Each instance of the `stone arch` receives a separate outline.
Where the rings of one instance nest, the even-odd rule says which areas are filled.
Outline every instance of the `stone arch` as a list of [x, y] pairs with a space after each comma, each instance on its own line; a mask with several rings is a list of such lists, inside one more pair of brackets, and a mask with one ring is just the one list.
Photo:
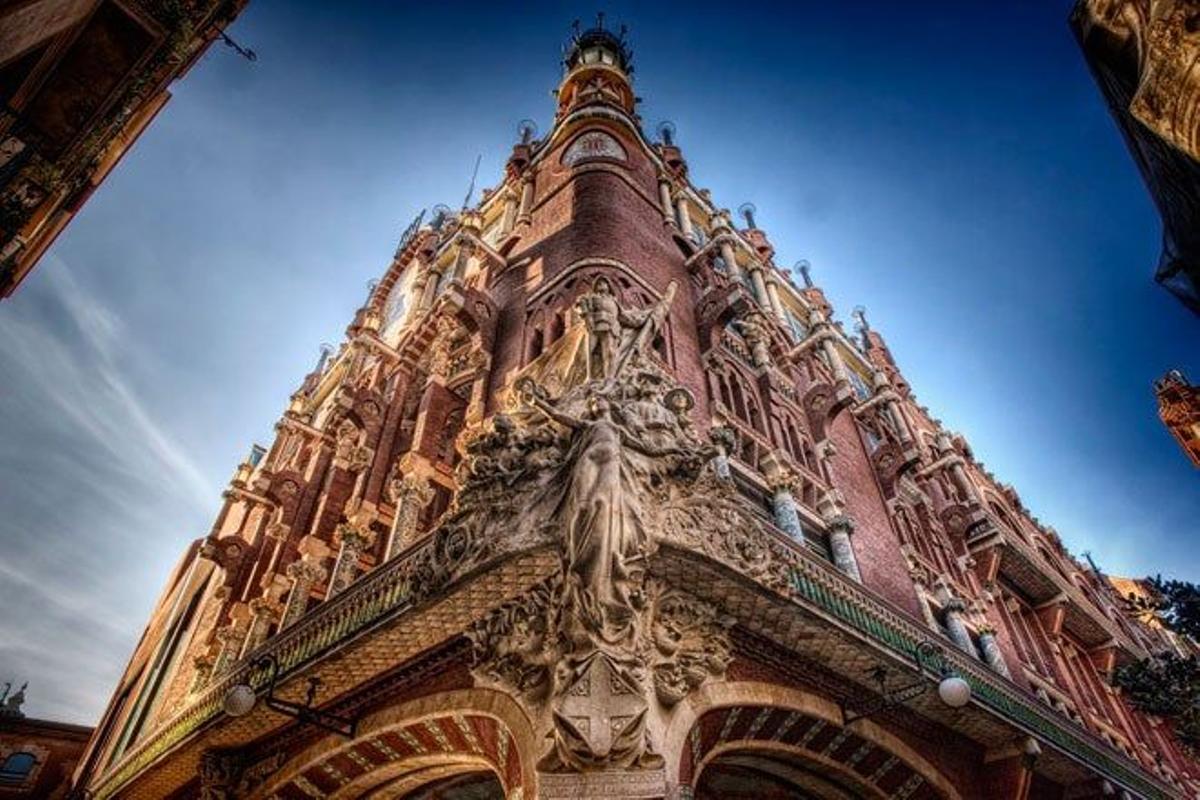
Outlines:
[[734, 753], [771, 753], [791, 756], [820, 769], [836, 771], [849, 783], [873, 797], [892, 797], [899, 791], [904, 797], [961, 800], [961, 794], [939, 770], [911, 746], [869, 719], [845, 727], [840, 706], [824, 697], [798, 689], [767, 683], [749, 681], [708, 684], [679, 705], [665, 732], [663, 752], [679, 755], [668, 767], [668, 779], [682, 786], [695, 786], [704, 769], [716, 759]]
[[459, 774], [491, 772], [504, 789], [507, 799], [535, 797], [535, 775], [532, 764], [536, 750], [532, 724], [518, 705], [508, 696], [488, 689], [466, 689], [429, 695], [367, 715], [359, 723], [357, 736], [350, 741], [335, 735], [326, 736], [289, 760], [252, 797], [257, 798], [309, 798], [315, 795], [340, 800], [359, 797], [385, 785], [389, 792], [415, 790], [418, 786]]

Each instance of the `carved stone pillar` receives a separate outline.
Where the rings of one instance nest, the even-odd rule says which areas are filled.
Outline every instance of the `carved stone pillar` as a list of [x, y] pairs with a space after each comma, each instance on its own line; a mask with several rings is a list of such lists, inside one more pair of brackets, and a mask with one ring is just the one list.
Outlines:
[[503, 236], [507, 236], [514, 228], [516, 223], [518, 211], [518, 196], [513, 190], [507, 189], [504, 195], [501, 229]]
[[342, 524], [337, 529], [335, 536], [335, 544], [340, 549], [333, 571], [328, 594], [329, 598], [335, 596], [350, 586], [357, 577], [359, 558], [363, 551], [370, 547], [376, 535], [369, 529], [359, 528], [349, 524]]
[[245, 636], [245, 630], [236, 624], [231, 624], [216, 631], [215, 636], [221, 646], [212, 670], [212, 676], [220, 676], [238, 659]]
[[1005, 677], [1011, 677], [1008, 667], [998, 643], [996, 633], [992, 628], [982, 628], [979, 632], [979, 646], [985, 663], [995, 672]]
[[425, 311], [431, 307], [436, 296], [442, 273], [431, 265], [427, 271], [419, 308]]
[[279, 609], [277, 603], [265, 597], [259, 597], [250, 601], [248, 605], [251, 615], [248, 631], [243, 643], [240, 657], [244, 657], [260, 645], [267, 639], [271, 623], [278, 619]]
[[188, 693], [195, 693], [199, 691], [208, 684], [209, 680], [212, 676], [215, 664], [215, 659], [210, 655], [206, 653], [196, 657], [193, 661], [194, 669], [192, 683]]
[[964, 620], [965, 606], [961, 599], [953, 597], [943, 605], [943, 616], [946, 627], [953, 642], [962, 650], [972, 656], [977, 655], [975, 646]]
[[722, 259], [725, 263], [729, 275], [740, 283], [743, 279], [743, 274], [740, 265], [737, 263], [732, 243], [727, 239], [720, 243], [719, 248]]
[[749, 268], [749, 273], [755, 297], [759, 304], [765, 307], [769, 306], [770, 303], [762, 266], [756, 263], [752, 263]]
[[776, 525], [797, 542], [803, 542], [804, 538], [803, 531], [792, 490], [792, 479], [790, 475], [781, 477], [772, 483], [772, 503]]
[[393, 477], [388, 488], [396, 507], [395, 516], [392, 527], [386, 556], [389, 560], [394, 557], [416, 539], [418, 525], [421, 513], [434, 497], [434, 491], [425, 478], [414, 474]]
[[664, 225], [671, 225], [675, 223], [674, 211], [671, 199], [671, 190], [670, 183], [665, 175], [660, 175], [658, 183], [659, 187], [660, 201], [663, 217]]
[[886, 374], [881, 370], [876, 370], [873, 376], [873, 388], [877, 394], [887, 392], [889, 396], [884, 402], [884, 409], [896, 432], [901, 444], [907, 446], [912, 442], [913, 436], [907, 421], [900, 409], [895, 395], [891, 390], [891, 384]]
[[287, 598], [280, 629], [288, 627], [305, 613], [313, 585], [324, 579], [326, 572], [316, 561], [303, 558], [289, 565], [286, 571], [287, 576], [292, 580], [292, 586]]
[[533, 198], [533, 184], [531, 179], [527, 176], [521, 179], [520, 211], [517, 220], [517, 224], [527, 224], [531, 223], [531, 219]]
[[[978, 498], [961, 459], [956, 457], [949, 466], [952, 481], [968, 503], [977, 504]], [[954, 453], [951, 437], [948, 432], [942, 431], [937, 434], [935, 443], [940, 456], [946, 456]]]
[[773, 312], [780, 321], [786, 323], [786, 315], [782, 301], [780, 296], [778, 282], [774, 276], [773, 275], [766, 285], [769, 304]]
[[842, 513], [827, 519], [827, 529], [832, 559], [837, 569], [858, 583], [862, 582], [861, 574], [851, 540], [851, 535], [854, 529], [854, 524], [851, 518]]
[[693, 228], [685, 196], [681, 193], [676, 196], [676, 209], [678, 220], [678, 224], [681, 232], [685, 238], [691, 239], [693, 235]]

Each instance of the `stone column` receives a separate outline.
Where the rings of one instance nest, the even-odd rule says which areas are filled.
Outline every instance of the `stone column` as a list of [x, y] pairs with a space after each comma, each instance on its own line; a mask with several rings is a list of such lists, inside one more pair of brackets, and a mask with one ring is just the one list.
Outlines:
[[976, 648], [964, 621], [965, 606], [962, 600], [956, 597], [951, 597], [943, 606], [944, 621], [951, 638], [960, 649], [969, 654], [977, 657]]
[[762, 265], [757, 263], [752, 263], [749, 268], [749, 273], [756, 300], [764, 307], [769, 306], [769, 300]]
[[514, 229], [516, 222], [518, 210], [518, 196], [511, 188], [506, 189], [503, 204], [502, 220], [501, 227], [502, 233], [505, 237]]
[[826, 520], [830, 549], [834, 564], [838, 570], [856, 582], [862, 583], [861, 574], [851, 540], [851, 535], [854, 529], [853, 519], [844, 514], [838, 514]]
[[527, 176], [521, 179], [520, 211], [517, 220], [518, 225], [531, 223], [531, 219], [533, 198], [533, 183], [531, 178]]
[[781, 475], [771, 483], [773, 511], [776, 525], [793, 539], [798, 542], [804, 542], [803, 530], [792, 490], [793, 479], [791, 475]]
[[678, 223], [681, 233], [690, 241], [693, 234], [693, 229], [692, 224], [687, 206], [687, 201], [683, 193], [676, 194], [676, 208], [678, 219]]
[[360, 528], [344, 523], [338, 527], [335, 536], [335, 544], [339, 549], [328, 592], [328, 597], [332, 598], [350, 586], [357, 577], [359, 557], [363, 551], [370, 547], [374, 540], [375, 534], [370, 529]]
[[426, 479], [414, 474], [394, 477], [389, 484], [389, 491], [396, 506], [396, 510], [387, 550], [386, 558], [390, 560], [416, 539], [420, 514], [434, 497], [434, 491]]
[[419, 307], [422, 310], [426, 310], [431, 307], [436, 296], [441, 277], [441, 272], [432, 265], [426, 271], [425, 281]]
[[770, 306], [772, 310], [778, 319], [786, 324], [786, 315], [782, 301], [780, 296], [778, 282], [773, 275], [767, 283], [767, 293]]
[[252, 600], [248, 603], [251, 616], [248, 632], [244, 640], [240, 655], [240, 657], [244, 657], [258, 647], [267, 639], [271, 623], [278, 617], [278, 605], [265, 597], [259, 597]]
[[306, 611], [313, 585], [325, 578], [327, 572], [316, 561], [303, 558], [289, 565], [286, 570], [286, 574], [292, 581], [292, 586], [287, 598], [281, 623], [281, 629], [289, 626], [302, 616]]
[[215, 636], [220, 645], [220, 649], [212, 669], [212, 676], [220, 676], [238, 659], [246, 633], [239, 625], [231, 624], [216, 631]]
[[665, 175], [660, 175], [658, 184], [659, 188], [661, 208], [665, 225], [670, 225], [675, 223], [674, 211], [671, 199], [670, 183]]
[[891, 392], [891, 385], [886, 373], [881, 370], [876, 370], [873, 375], [873, 388], [876, 394], [887, 392], [891, 395], [884, 402], [884, 410], [896, 431], [902, 445], [906, 446], [912, 442], [913, 436], [906, 419], [901, 411], [895, 394]]
[[845, 384], [849, 383], [848, 374], [843, 360], [835, 342], [832, 333], [826, 332], [821, 342], [821, 346], [833, 373], [836, 383], [841, 384]]
[[993, 671], [1005, 677], [1011, 677], [1008, 667], [998, 643], [995, 629], [987, 627], [979, 629], [979, 646], [984, 660]]
[[726, 263], [726, 267], [730, 276], [740, 283], [743, 278], [742, 270], [736, 260], [734, 250], [731, 242], [727, 239], [720, 243], [719, 248], [721, 254], [722, 260]]
[[[949, 466], [951, 477], [953, 482], [968, 503], [978, 504], [978, 499], [973, 485], [968, 476], [962, 459], [956, 456]], [[948, 432], [942, 431], [937, 434], [935, 443], [939, 456], [944, 457], [954, 454], [951, 436]]]

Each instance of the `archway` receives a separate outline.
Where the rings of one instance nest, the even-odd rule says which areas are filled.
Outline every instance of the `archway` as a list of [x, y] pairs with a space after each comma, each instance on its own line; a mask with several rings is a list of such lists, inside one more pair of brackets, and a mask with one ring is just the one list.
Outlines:
[[360, 734], [352, 741], [329, 736], [288, 761], [254, 796], [293, 800], [370, 798], [374, 800], [511, 800], [528, 796], [531, 773], [521, 754], [531, 750], [532, 731], [526, 718], [509, 697], [485, 690], [465, 690], [432, 695], [374, 714], [360, 721]]
[[666, 751], [679, 753], [676, 776], [680, 786], [691, 787], [697, 800], [751, 798], [755, 800], [877, 800], [960, 800], [960, 795], [950, 781], [916, 750], [868, 719], [844, 727], [840, 708], [825, 698], [793, 688], [757, 682], [733, 682], [706, 686], [688, 700], [666, 735]]

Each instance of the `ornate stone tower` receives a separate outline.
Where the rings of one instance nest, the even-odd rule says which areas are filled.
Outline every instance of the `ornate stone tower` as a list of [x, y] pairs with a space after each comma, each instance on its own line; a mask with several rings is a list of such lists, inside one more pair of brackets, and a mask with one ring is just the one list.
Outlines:
[[692, 182], [670, 126], [652, 143], [637, 116], [630, 54], [621, 36], [599, 26], [571, 37], [553, 125], [540, 140], [524, 125], [501, 182], [475, 207], [415, 222], [337, 351], [326, 354], [292, 397], [270, 449], [256, 448], [232, 479], [213, 531], [184, 555], [98, 729], [78, 778], [97, 797], [809, 798], [1180, 797], [1194, 795], [1196, 770], [1161, 724], [1132, 712], [1105, 682], [1108, 671], [1158, 645], [1159, 633], [1125, 617], [1109, 584], [1066, 554], [1054, 533], [1027, 515], [1016, 492], [985, 471], [962, 438], [944, 430], [916, 401], [880, 336], [858, 311], [855, 333], [845, 331], [804, 264], [796, 277], [775, 264], [773, 247], [747, 207], [741, 227]]
[[1155, 393], [1158, 404], [1160, 419], [1195, 466], [1200, 467], [1200, 387], [1193, 386], [1179, 370], [1171, 370], [1155, 382]]

